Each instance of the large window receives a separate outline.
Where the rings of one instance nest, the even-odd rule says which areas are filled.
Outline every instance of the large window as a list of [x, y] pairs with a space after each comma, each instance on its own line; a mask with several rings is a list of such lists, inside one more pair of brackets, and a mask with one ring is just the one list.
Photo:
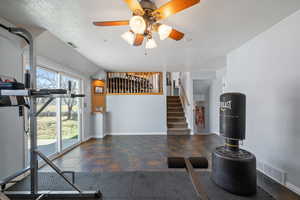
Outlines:
[[[69, 147], [73, 145], [78, 143], [80, 140], [82, 117], [81, 116], [81, 108], [82, 104], [80, 98], [60, 98], [55, 100], [49, 105], [46, 108], [39, 116], [37, 120], [38, 145], [38, 149], [43, 153], [48, 156], [60, 152]], [[59, 88], [68, 89], [68, 82], [71, 81], [72, 83], [72, 92], [79, 93], [81, 92], [81, 80], [73, 77], [50, 70], [44, 68], [38, 67], [37, 70], [37, 89], [52, 89]], [[39, 109], [48, 99], [44, 98], [37, 99], [37, 108]]]
[[[79, 140], [79, 135], [81, 126], [80, 125], [80, 120], [81, 122], [80, 115], [80, 108], [81, 103], [79, 98], [66, 98], [61, 100], [61, 123], [62, 131], [61, 129], [62, 137], [62, 148], [64, 149], [78, 142]], [[76, 93], [80, 93], [80, 81], [71, 77], [63, 75], [61, 77], [61, 88], [67, 89], [68, 87], [68, 82], [71, 81], [71, 88], [72, 92]]]
[[[47, 106], [37, 119], [38, 146], [39, 150], [46, 155], [50, 155], [56, 153], [58, 150], [57, 131], [58, 133], [57, 112], [58, 111], [57, 104], [57, 100], [53, 100], [51, 104]], [[58, 87], [58, 74], [55, 72], [43, 69], [44, 68], [37, 68], [37, 89], [54, 89]], [[37, 109], [43, 106], [43, 104], [49, 99], [43, 98], [39, 98], [37, 101]]]

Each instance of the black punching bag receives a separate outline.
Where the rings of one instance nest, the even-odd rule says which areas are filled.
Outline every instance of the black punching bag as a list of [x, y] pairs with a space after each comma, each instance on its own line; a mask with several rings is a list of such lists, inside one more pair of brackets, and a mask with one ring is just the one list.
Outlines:
[[225, 139], [225, 146], [218, 147], [212, 154], [212, 180], [220, 187], [232, 193], [240, 195], [251, 195], [256, 193], [257, 184], [256, 181], [256, 159], [254, 155], [249, 152], [239, 148], [239, 141], [245, 139], [246, 108], [246, 95], [239, 93], [226, 93], [220, 96], [220, 133]]

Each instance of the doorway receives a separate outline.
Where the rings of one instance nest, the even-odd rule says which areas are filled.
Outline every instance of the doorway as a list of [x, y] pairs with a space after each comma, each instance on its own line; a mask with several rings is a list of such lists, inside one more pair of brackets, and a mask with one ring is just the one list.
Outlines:
[[193, 122], [194, 129], [194, 133], [197, 134], [207, 134], [210, 132], [209, 125], [209, 92], [210, 84], [211, 84], [209, 80], [193, 80], [193, 95], [194, 109], [193, 107], [194, 113], [193, 112], [194, 118], [194, 124]]

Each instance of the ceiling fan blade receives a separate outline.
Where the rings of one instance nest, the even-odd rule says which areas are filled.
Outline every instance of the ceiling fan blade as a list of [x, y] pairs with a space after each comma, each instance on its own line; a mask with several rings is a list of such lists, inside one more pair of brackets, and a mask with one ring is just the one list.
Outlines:
[[138, 0], [124, 0], [128, 5], [130, 9], [134, 14], [139, 15], [144, 15], [144, 13], [145, 13]]
[[92, 23], [96, 26], [120, 26], [129, 25], [129, 21], [127, 20], [122, 20], [120, 21], [108, 21], [94, 22]]
[[157, 20], [161, 20], [166, 18], [181, 11], [190, 7], [200, 2], [200, 0], [172, 0], [167, 3], [154, 11], [152, 12], [153, 16], [155, 16]]
[[142, 44], [144, 40], [144, 35], [142, 34], [136, 34], [135, 37], [134, 46], [138, 46], [142, 45]]
[[181, 32], [176, 30], [177, 29], [173, 29], [169, 36], [169, 38], [179, 41], [180, 40], [184, 37], [184, 33]]

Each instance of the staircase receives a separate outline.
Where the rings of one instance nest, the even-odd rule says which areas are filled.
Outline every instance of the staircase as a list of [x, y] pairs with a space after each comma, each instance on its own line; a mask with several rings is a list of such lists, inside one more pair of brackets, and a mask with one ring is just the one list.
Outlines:
[[190, 129], [188, 129], [188, 125], [186, 120], [184, 111], [179, 96], [167, 96], [167, 122], [168, 132], [167, 130], [168, 135], [190, 135]]

